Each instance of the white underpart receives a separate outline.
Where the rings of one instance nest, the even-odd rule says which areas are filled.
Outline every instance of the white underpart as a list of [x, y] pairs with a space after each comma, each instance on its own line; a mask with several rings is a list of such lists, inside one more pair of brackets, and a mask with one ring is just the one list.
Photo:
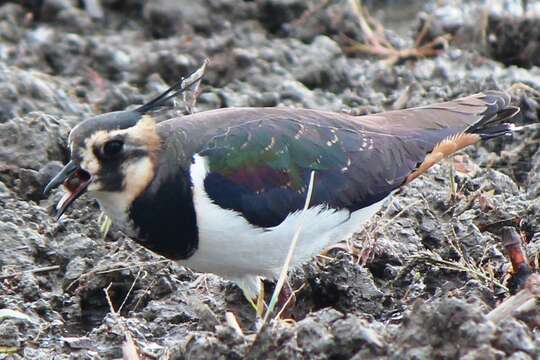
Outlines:
[[127, 235], [133, 237], [138, 236], [133, 223], [129, 218], [129, 211], [130, 203], [127, 202], [128, 199], [123, 192], [113, 192], [95, 191], [93, 192], [89, 192], [89, 195], [97, 200], [100, 206], [100, 209], [111, 219], [113, 223]]
[[[196, 212], [199, 235], [198, 249], [192, 257], [179, 263], [197, 271], [214, 273], [237, 283], [252, 299], [259, 293], [259, 276], [274, 279], [278, 276], [300, 218], [301, 212], [292, 213], [278, 226], [262, 230], [252, 225], [236, 211], [224, 209], [212, 202], [204, 188], [204, 179], [209, 171], [206, 158], [195, 155], [195, 161], [190, 170], [193, 187], [194, 204]], [[292, 268], [312, 258], [330, 245], [348, 238], [382, 206], [383, 200], [370, 206], [351, 213], [346, 210], [337, 211], [323, 206], [313, 207], [307, 210], [304, 224], [291, 262]]]

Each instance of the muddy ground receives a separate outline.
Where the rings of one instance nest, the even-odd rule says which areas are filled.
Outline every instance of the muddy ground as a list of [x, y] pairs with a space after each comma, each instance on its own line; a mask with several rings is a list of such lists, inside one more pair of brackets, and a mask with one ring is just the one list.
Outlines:
[[[57, 191], [47, 200], [41, 190], [66, 158], [66, 139], [69, 129], [88, 116], [140, 104], [199, 66], [206, 56], [211, 60], [196, 111], [228, 106], [274, 106], [305, 107], [362, 114], [432, 103], [488, 89], [504, 89], [519, 81], [540, 90], [539, 47], [540, 21], [534, 17], [535, 2], [529, 1], [529, 18], [522, 17], [521, 1], [497, 1], [487, 10], [481, 1], [460, 2], [450, 1], [367, 1], [371, 14], [384, 23], [388, 40], [397, 48], [412, 47], [421, 23], [431, 18], [425, 42], [447, 33], [454, 34], [446, 50], [433, 58], [401, 59], [394, 64], [364, 54], [347, 52], [347, 38], [364, 41], [362, 31], [348, 1], [260, 0], [125, 0], [27, 0], [0, 2], [0, 307], [0, 358], [59, 359], [120, 359], [126, 331], [130, 333], [142, 358], [201, 359], [384, 359], [464, 358], [469, 359], [535, 359], [540, 352], [539, 312], [493, 324], [484, 316], [509, 295], [507, 280], [510, 265], [500, 241], [500, 230], [504, 225], [516, 226], [522, 232], [531, 262], [538, 261], [540, 250], [540, 130], [531, 129], [466, 151], [454, 164], [454, 177], [448, 162], [438, 166], [396, 195], [376, 218], [347, 245], [336, 248], [293, 272], [291, 283], [299, 289], [293, 321], [274, 321], [260, 331], [254, 312], [236, 287], [212, 275], [195, 274], [138, 246], [114, 229], [102, 240], [98, 222], [99, 210], [94, 202], [83, 198], [60, 224], [49, 213], [62, 192]], [[517, 93], [513, 100], [522, 106], [524, 123], [538, 121], [538, 102], [531, 94]], [[224, 319], [227, 311], [235, 313], [243, 333], [231, 328]], [[108, 286], [111, 301], [123, 320], [112, 315], [103, 290]]]

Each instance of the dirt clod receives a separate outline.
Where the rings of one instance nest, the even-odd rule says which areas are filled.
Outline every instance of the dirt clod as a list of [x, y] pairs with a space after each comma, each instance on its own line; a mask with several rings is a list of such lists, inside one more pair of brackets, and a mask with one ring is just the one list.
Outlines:
[[[396, 49], [414, 48], [422, 27], [430, 22], [419, 45], [449, 33], [453, 39], [428, 57], [409, 57], [391, 65], [367, 54], [346, 52], [344, 38], [367, 42], [348, 1], [261, 0], [253, 1], [30, 0], [0, 2], [0, 300], [0, 310], [7, 309], [25, 316], [0, 318], [0, 357], [59, 359], [121, 358], [127, 330], [142, 358], [208, 359], [434, 359], [534, 359], [540, 350], [539, 310], [527, 309], [495, 323], [485, 316], [509, 295], [507, 279], [510, 262], [499, 239], [505, 225], [519, 229], [531, 267], [540, 263], [540, 132], [536, 127], [519, 131], [512, 137], [489, 142], [466, 150], [459, 159], [441, 163], [397, 193], [365, 228], [352, 239], [294, 271], [290, 284], [298, 291], [292, 321], [272, 320], [261, 329], [254, 312], [238, 288], [213, 275], [197, 275], [138, 246], [113, 227], [104, 238], [99, 228], [99, 209], [94, 202], [82, 196], [58, 224], [49, 214], [62, 194], [58, 189], [47, 199], [41, 190], [68, 158], [68, 131], [82, 120], [99, 113], [136, 107], [198, 67], [206, 57], [210, 61], [195, 111], [231, 106], [274, 106], [303, 107], [360, 114], [423, 105], [489, 89], [505, 90], [518, 81], [540, 90], [539, 19], [521, 12], [521, 1], [506, 1], [507, 6], [485, 10], [484, 1], [362, 1], [372, 17], [385, 27], [378, 32]], [[517, 92], [512, 100], [521, 106], [523, 124], [539, 121], [539, 99], [531, 93]], [[240, 332], [226, 320], [226, 311], [238, 321]], [[155, 114], [161, 119], [178, 114], [176, 109]], [[106, 288], [117, 315], [113, 316], [103, 289]]]

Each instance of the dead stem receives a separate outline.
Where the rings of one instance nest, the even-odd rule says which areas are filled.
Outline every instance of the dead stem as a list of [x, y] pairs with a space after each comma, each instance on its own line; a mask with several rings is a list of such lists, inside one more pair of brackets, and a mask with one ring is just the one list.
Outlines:
[[385, 34], [383, 25], [378, 22], [369, 16], [362, 5], [361, 0], [349, 0], [351, 8], [359, 23], [365, 43], [361, 43], [349, 38], [345, 39], [351, 44], [345, 48], [345, 52], [351, 54], [360, 52], [385, 58], [390, 65], [395, 64], [407, 59], [414, 59], [438, 56], [447, 46], [451, 38], [451, 34], [447, 34], [439, 36], [428, 42], [422, 45], [431, 24], [431, 19], [425, 22], [415, 41], [415, 47], [406, 49], [396, 49], [390, 42]]
[[521, 90], [532, 93], [536, 96], [540, 97], [540, 91], [531, 87], [531, 86], [521, 82], [517, 82], [519, 83], [514, 83], [504, 91], [507, 91], [505, 92], [512, 93], [517, 90]]
[[422, 262], [429, 263], [444, 269], [468, 273], [478, 280], [479, 280], [487, 284], [491, 283], [499, 287], [505, 291], [508, 291], [507, 287], [495, 279], [491, 275], [480, 268], [475, 264], [462, 259], [459, 261], [448, 260], [442, 259], [440, 255], [429, 250], [425, 250], [411, 257], [417, 262]]
[[244, 334], [233, 312], [228, 311], [225, 313], [225, 317], [227, 325], [233, 329], [236, 333], [242, 337], [244, 336]]
[[[303, 283], [297, 290], [293, 290], [289, 297], [287, 299], [282, 306], [278, 313], [276, 317], [279, 318], [281, 318], [284, 312], [288, 307], [291, 302], [295, 299], [297, 293], [301, 291], [305, 286], [307, 284]], [[288, 286], [290, 287], [290, 283]]]
[[131, 333], [125, 324], [122, 317], [119, 312], [115, 311], [114, 307], [110, 298], [109, 292], [112, 282], [108, 287], [104, 289], [105, 295], [112, 315], [117, 323], [121, 328], [124, 334], [125, 339], [122, 345], [123, 358], [127, 360], [139, 360], [140, 358], [138, 354], [137, 348], [132, 337]]
[[187, 89], [182, 93], [185, 110], [188, 114], [194, 113], [197, 100], [200, 93], [199, 87], [206, 72], [206, 69], [210, 61], [207, 57], [201, 66], [187, 78], [182, 80], [181, 87]]
[[34, 274], [47, 272], [51, 271], [55, 271], [60, 269], [60, 265], [52, 265], [54, 266], [49, 266], [32, 269], [8, 274], [4, 274], [0, 275], [0, 280], [2, 280], [18, 276], [25, 274]]
[[291, 25], [295, 27], [300, 27], [304, 25], [309, 19], [313, 18], [314, 15], [325, 7], [330, 3], [330, 0], [319, 0], [319, 2], [314, 4], [309, 8], [297, 19], [292, 22]]
[[523, 289], [516, 294], [507, 299], [489, 313], [486, 315], [487, 319], [496, 323], [509, 317], [516, 313], [533, 309], [538, 307], [538, 300], [540, 297], [540, 275], [536, 274], [531, 274], [527, 280]]
[[[128, 261], [124, 261], [113, 264], [107, 269], [99, 270], [101, 269], [93, 269], [80, 275], [77, 279], [74, 280], [67, 286], [66, 291], [70, 289], [78, 282], [92, 275], [100, 275], [115, 272], [133, 269], [136, 268], [143, 268], [147, 266], [150, 266], [165, 263], [169, 263], [173, 260], [165, 259], [163, 260], [151, 261], [135, 262], [129, 266], [122, 266]], [[115, 267], [119, 265], [121, 267]]]

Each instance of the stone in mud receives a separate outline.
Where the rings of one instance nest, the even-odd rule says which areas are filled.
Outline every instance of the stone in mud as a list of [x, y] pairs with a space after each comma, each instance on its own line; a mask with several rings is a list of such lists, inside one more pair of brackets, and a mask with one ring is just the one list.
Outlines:
[[534, 17], [512, 17], [495, 15], [489, 16], [486, 31], [486, 37], [489, 51], [492, 57], [497, 60], [508, 66], [515, 65], [527, 68], [540, 65], [540, 18]]
[[289, 22], [300, 17], [307, 8], [307, 3], [301, 0], [264, 0], [259, 2], [259, 11], [261, 23], [265, 25], [269, 32], [274, 33], [281, 33], [284, 29], [284, 25]]
[[16, 325], [17, 321], [9, 319], [4, 319], [0, 324], [0, 348], [11, 349], [11, 351], [16, 351], [20, 348], [21, 344], [21, 337], [18, 326]]

